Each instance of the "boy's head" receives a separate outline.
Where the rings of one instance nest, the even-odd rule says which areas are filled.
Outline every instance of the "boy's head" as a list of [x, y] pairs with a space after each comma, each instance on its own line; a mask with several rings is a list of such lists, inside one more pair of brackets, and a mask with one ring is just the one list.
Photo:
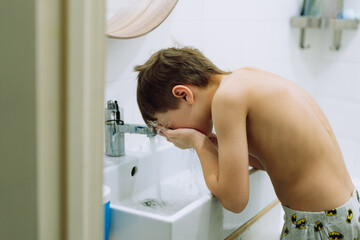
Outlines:
[[178, 85], [194, 85], [198, 87], [204, 88], [208, 85], [210, 77], [215, 74], [229, 74], [218, 68], [198, 50], [190, 47], [185, 47], [181, 48], [170, 48], [159, 50], [151, 56], [145, 64], [136, 66], [133, 69], [138, 72], [137, 100], [142, 116], [147, 125], [151, 121], [156, 121], [155, 114], [160, 113], [164, 113], [169, 110], [173, 110], [179, 108], [179, 98], [173, 95], [173, 88]]

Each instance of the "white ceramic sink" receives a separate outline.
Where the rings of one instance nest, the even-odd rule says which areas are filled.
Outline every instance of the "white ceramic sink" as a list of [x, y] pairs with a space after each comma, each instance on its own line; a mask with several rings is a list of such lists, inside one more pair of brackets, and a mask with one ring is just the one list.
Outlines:
[[[261, 171], [250, 170], [250, 194], [248, 206], [241, 214], [234, 214], [222, 208], [220, 202], [209, 193], [204, 182], [199, 161], [195, 153], [189, 150], [180, 150], [167, 143], [163, 142], [157, 150], [155, 163], [149, 148], [133, 152], [127, 152], [127, 156], [119, 158], [105, 158], [104, 183], [111, 188], [111, 217], [109, 239], [127, 239], [136, 240], [140, 239], [173, 240], [213, 240], [223, 239], [229, 235], [237, 228], [243, 224], [276, 199], [273, 188], [266, 173]], [[164, 206], [155, 205], [159, 203], [156, 190], [157, 178], [157, 170], [161, 185], [161, 194]]]

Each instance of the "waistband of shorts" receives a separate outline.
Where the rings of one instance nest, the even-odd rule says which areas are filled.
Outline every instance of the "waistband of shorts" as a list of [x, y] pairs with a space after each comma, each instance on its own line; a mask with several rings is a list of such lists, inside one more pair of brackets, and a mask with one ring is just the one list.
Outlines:
[[354, 188], [353, 192], [349, 200], [344, 204], [334, 209], [330, 209], [326, 211], [316, 212], [310, 212], [294, 210], [283, 205], [282, 206], [285, 212], [284, 219], [285, 221], [289, 221], [295, 224], [301, 220], [306, 218], [306, 223], [314, 223], [318, 221], [325, 223], [330, 223], [338, 220], [342, 216], [352, 214], [352, 211], [354, 211], [353, 206], [358, 206], [360, 202], [359, 195], [358, 191]]

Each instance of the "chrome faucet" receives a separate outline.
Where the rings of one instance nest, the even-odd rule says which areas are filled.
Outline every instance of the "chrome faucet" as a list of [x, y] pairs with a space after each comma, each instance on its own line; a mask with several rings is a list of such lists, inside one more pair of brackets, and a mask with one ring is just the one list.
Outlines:
[[107, 103], [107, 107], [105, 110], [105, 150], [106, 148], [105, 155], [113, 157], [125, 156], [125, 142], [124, 135], [125, 133], [140, 134], [144, 134], [149, 137], [153, 137], [158, 133], [154, 127], [148, 127], [144, 125], [128, 124], [124, 124], [123, 117], [123, 112], [121, 108], [119, 108], [117, 101], [109, 100]]

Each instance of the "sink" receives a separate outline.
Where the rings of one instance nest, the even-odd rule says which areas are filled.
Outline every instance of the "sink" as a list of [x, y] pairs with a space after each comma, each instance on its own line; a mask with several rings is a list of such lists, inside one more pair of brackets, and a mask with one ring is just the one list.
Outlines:
[[[250, 190], [249, 203], [243, 212], [239, 214], [232, 213], [223, 208], [218, 200], [211, 195], [205, 184], [199, 160], [193, 150], [181, 150], [166, 142], [159, 142], [155, 158], [151, 152], [149, 146], [127, 152], [126, 156], [118, 158], [105, 157], [104, 178], [104, 184], [111, 188], [111, 214], [109, 240], [128, 239], [135, 240], [139, 239], [176, 240], [213, 240], [224, 239], [240, 226], [256, 215], [260, 211], [277, 198], [274, 191], [269, 178], [265, 172], [252, 169], [249, 169], [250, 179]], [[160, 183], [161, 194], [156, 186]]]

